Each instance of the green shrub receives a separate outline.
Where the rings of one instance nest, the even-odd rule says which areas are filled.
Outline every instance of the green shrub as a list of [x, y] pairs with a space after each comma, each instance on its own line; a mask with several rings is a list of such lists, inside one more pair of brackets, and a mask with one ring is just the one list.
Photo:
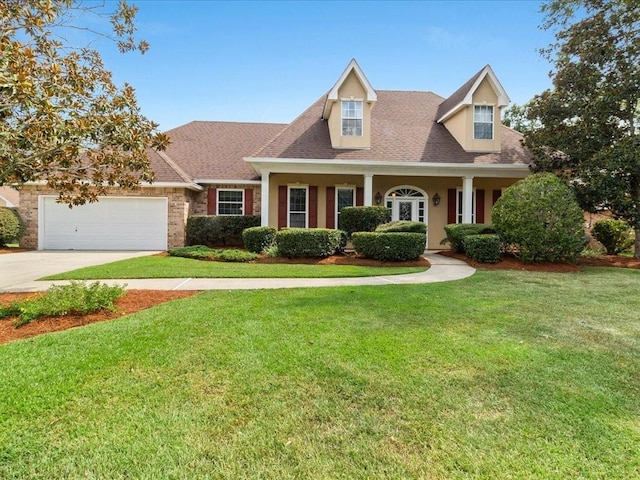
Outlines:
[[345, 232], [340, 230], [320, 228], [305, 229], [301, 228], [291, 228], [278, 231], [276, 235], [276, 242], [279, 255], [289, 258], [308, 257], [326, 257], [338, 253], [342, 253], [346, 245], [347, 238]]
[[260, 216], [227, 216], [197, 215], [188, 217], [186, 228], [186, 245], [193, 245], [220, 246], [242, 246], [242, 232], [247, 228], [261, 225]]
[[572, 261], [577, 260], [585, 244], [584, 223], [583, 214], [571, 190], [555, 174], [533, 174], [508, 188], [494, 205], [492, 213], [493, 224], [504, 242], [513, 247], [515, 254], [525, 261], [546, 261], [550, 262], [567, 260]]
[[119, 285], [111, 286], [98, 282], [90, 284], [79, 281], [72, 281], [68, 285], [52, 285], [43, 296], [19, 302], [15, 302], [8, 306], [0, 309], [0, 318], [16, 316], [14, 323], [18, 327], [42, 316], [76, 314], [87, 314], [105, 309], [114, 310], [115, 301], [125, 293], [124, 286]]
[[243, 229], [242, 236], [245, 248], [250, 251], [256, 253], [261, 253], [266, 249], [275, 243], [275, 241], [277, 230], [275, 227], [265, 226], [260, 226], [258, 227], [251, 227], [244, 230]]
[[478, 235], [466, 235], [463, 240], [464, 249], [468, 257], [475, 261], [483, 263], [496, 263], [500, 260], [501, 250], [501, 243], [499, 235], [495, 234], [482, 234]]
[[259, 257], [256, 253], [235, 249], [212, 249], [203, 245], [195, 245], [168, 250], [170, 256], [189, 258], [199, 260], [234, 262], [246, 262], [254, 260]]
[[403, 221], [395, 221], [379, 225], [375, 230], [377, 232], [387, 233], [396, 232], [408, 232], [421, 233], [426, 235], [427, 231], [427, 225], [421, 222], [409, 221]]
[[23, 224], [17, 212], [13, 209], [5, 207], [0, 207], [0, 246], [5, 245], [11, 242], [19, 239], [23, 232]]
[[391, 220], [389, 209], [383, 206], [359, 206], [357, 207], [346, 207], [341, 210], [339, 218], [339, 228], [344, 231], [350, 236], [355, 232], [371, 232], [375, 230], [378, 225], [386, 223]]
[[426, 235], [422, 233], [406, 232], [394, 232], [390, 233], [372, 232], [355, 232], [352, 236], [352, 243], [357, 253], [366, 257], [381, 261], [402, 261], [418, 259], [424, 252], [426, 245]]
[[473, 224], [461, 223], [459, 224], [449, 224], [444, 227], [446, 235], [446, 241], [451, 245], [452, 249], [459, 253], [464, 253], [464, 238], [469, 235], [495, 234], [496, 231], [492, 224]]
[[616, 255], [631, 248], [634, 244], [634, 239], [632, 234], [632, 230], [628, 223], [622, 220], [606, 219], [608, 220], [600, 220], [595, 223], [591, 231], [593, 237], [601, 243], [605, 247], [607, 255]]

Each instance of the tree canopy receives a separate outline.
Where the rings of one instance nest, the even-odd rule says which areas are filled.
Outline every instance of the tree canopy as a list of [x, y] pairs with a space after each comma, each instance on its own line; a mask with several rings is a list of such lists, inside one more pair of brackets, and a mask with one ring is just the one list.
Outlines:
[[[136, 7], [120, 1], [112, 12], [105, 11], [110, 3], [88, 6], [74, 0], [0, 0], [0, 184], [22, 185], [27, 182], [45, 182], [59, 194], [61, 201], [75, 205], [95, 200], [109, 186], [132, 187], [153, 179], [146, 150], [150, 148], [162, 150], [169, 144], [168, 136], [158, 132], [156, 124], [143, 116], [137, 103], [134, 90], [130, 85], [116, 86], [98, 51], [87, 46], [71, 45], [64, 35], [72, 29], [80, 29], [96, 38], [105, 37], [114, 41], [121, 52], [136, 51], [144, 53], [149, 45], [134, 38]], [[87, 28], [81, 21], [83, 15], [97, 15], [102, 19], [109, 18], [109, 29], [105, 32]]]
[[542, 10], [546, 15], [542, 28], [552, 30], [555, 35], [555, 42], [541, 52], [553, 63], [552, 78], [553, 88], [536, 95], [527, 106], [527, 117], [535, 127], [525, 132], [525, 144], [534, 154], [535, 170], [554, 172], [572, 186], [582, 208], [588, 211], [610, 210], [615, 217], [626, 220], [636, 231], [636, 256], [640, 256], [640, 3], [636, 0], [551, 0], [544, 4]]

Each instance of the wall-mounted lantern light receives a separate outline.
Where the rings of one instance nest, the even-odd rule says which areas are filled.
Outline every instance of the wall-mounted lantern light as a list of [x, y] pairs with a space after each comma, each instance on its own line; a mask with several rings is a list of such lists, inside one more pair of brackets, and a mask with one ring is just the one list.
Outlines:
[[375, 199], [376, 205], [380, 205], [382, 201], [382, 196], [380, 192], [377, 192], [375, 195]]
[[434, 206], [438, 206], [441, 200], [441, 198], [437, 192], [432, 198], [432, 201]]

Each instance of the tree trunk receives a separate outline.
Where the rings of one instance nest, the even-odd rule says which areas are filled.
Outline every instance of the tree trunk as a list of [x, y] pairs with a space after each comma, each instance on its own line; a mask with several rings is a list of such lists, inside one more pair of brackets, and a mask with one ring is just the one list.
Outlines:
[[640, 258], [640, 227], [636, 227], [634, 230], [635, 236], [634, 255], [634, 258]]

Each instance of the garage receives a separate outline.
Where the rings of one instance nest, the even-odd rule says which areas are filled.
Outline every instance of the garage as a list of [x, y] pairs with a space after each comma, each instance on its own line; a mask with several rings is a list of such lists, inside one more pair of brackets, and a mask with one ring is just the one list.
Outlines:
[[166, 197], [100, 197], [99, 202], [70, 208], [65, 204], [56, 203], [56, 196], [39, 196], [39, 249], [90, 250], [167, 250], [167, 218], [168, 202]]

